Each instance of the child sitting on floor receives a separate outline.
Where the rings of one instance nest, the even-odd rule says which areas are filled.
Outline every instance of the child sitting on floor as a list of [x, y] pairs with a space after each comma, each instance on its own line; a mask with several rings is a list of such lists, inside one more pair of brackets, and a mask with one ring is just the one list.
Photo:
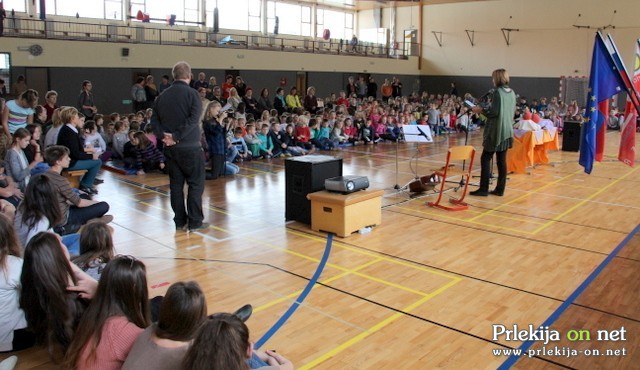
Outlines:
[[256, 134], [256, 135], [259, 140], [259, 156], [263, 156], [265, 158], [272, 158], [274, 155], [274, 147], [273, 142], [269, 134], [269, 124], [263, 123], [260, 132]]
[[79, 256], [73, 258], [72, 261], [74, 263], [93, 278], [99, 280], [105, 265], [115, 256], [112, 236], [113, 230], [110, 226], [102, 222], [92, 222], [83, 226], [80, 232], [80, 243]]
[[84, 138], [84, 143], [85, 147], [92, 148], [99, 158], [103, 163], [109, 160], [112, 154], [111, 152], [107, 151], [107, 147], [106, 143], [101, 135], [98, 131], [96, 123], [92, 120], [90, 120], [85, 123], [84, 128], [85, 133]]
[[250, 124], [246, 126], [247, 133], [244, 135], [244, 139], [251, 153], [252, 158], [256, 158], [260, 157], [260, 140], [256, 133], [256, 128], [254, 124]]
[[147, 171], [155, 170], [157, 169], [164, 170], [165, 166], [165, 156], [156, 148], [154, 144], [150, 142], [145, 133], [141, 131], [137, 131], [133, 135], [132, 143], [135, 147], [136, 164], [137, 174], [142, 175]]
[[241, 162], [246, 159], [251, 159], [252, 155], [244, 139], [242, 134], [243, 130], [241, 127], [236, 127], [233, 132], [233, 136], [230, 140], [232, 145], [234, 146], [237, 151], [238, 155], [237, 154], [236, 160]]

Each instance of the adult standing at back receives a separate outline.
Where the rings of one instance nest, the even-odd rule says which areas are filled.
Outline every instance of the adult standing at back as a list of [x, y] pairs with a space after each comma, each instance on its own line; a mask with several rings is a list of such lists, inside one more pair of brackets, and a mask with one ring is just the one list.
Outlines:
[[77, 108], [80, 113], [84, 114], [86, 120], [91, 120], [97, 112], [97, 107], [95, 106], [93, 93], [92, 92], [92, 83], [88, 80], [84, 80], [82, 84], [82, 88], [77, 101]]
[[141, 76], [136, 77], [136, 82], [131, 88], [131, 95], [133, 102], [133, 112], [136, 113], [142, 109], [144, 109], [146, 104], [147, 98], [145, 90], [145, 78]]
[[[204, 160], [200, 142], [200, 131], [199, 120], [202, 110], [200, 98], [197, 91], [189, 87], [191, 68], [187, 62], [181, 61], [174, 65], [172, 71], [174, 83], [156, 99], [151, 123], [157, 137], [162, 139], [165, 146], [166, 167], [170, 178], [170, 198], [173, 211], [176, 230], [183, 230], [187, 228], [191, 231], [208, 228], [209, 224], [203, 222], [202, 197], [205, 179]], [[184, 183], [188, 185], [185, 208]]]
[[17, 98], [18, 97], [24, 92], [28, 89], [28, 87], [26, 83], [26, 79], [23, 75], [19, 75], [17, 78], [16, 82], [12, 85], [11, 92], [13, 96]]
[[[45, 102], [43, 106], [47, 113], [47, 123], [51, 122], [52, 120], [54, 110], [59, 107], [57, 104], [58, 94], [55, 90], [51, 90], [46, 93], [45, 98]], [[43, 127], [43, 131], [44, 129], [46, 127]]]
[[491, 96], [491, 106], [485, 109], [478, 105], [473, 108], [473, 112], [479, 114], [483, 114], [488, 118], [483, 133], [483, 150], [481, 158], [481, 177], [479, 189], [470, 193], [471, 195], [480, 196], [487, 196], [489, 193], [489, 178], [491, 174], [491, 164], [494, 154], [496, 155], [498, 171], [498, 179], [496, 187], [491, 193], [499, 196], [503, 196], [506, 186], [507, 172], [507, 163], [506, 159], [507, 151], [512, 146], [513, 140], [513, 119], [516, 107], [516, 95], [512, 89], [508, 86], [509, 82], [509, 76], [505, 69], [498, 69], [492, 72], [492, 78], [495, 88]]
[[396, 98], [397, 97], [402, 97], [402, 87], [403, 87], [402, 83], [399, 78], [398, 78], [394, 76], [392, 82], [391, 87], [392, 85], [392, 97]]

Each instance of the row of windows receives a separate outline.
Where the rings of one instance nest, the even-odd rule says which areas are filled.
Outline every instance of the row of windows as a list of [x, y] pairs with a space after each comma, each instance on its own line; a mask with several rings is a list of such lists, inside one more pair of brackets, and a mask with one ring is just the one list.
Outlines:
[[[303, 36], [321, 36], [325, 29], [329, 29], [333, 38], [350, 39], [354, 32], [354, 13], [329, 9], [315, 8], [315, 35], [314, 30], [313, 8], [309, 5], [294, 4], [268, 0], [204, 0], [205, 9], [201, 9], [202, 0], [130, 0], [128, 15], [135, 18], [139, 11], [148, 14], [153, 22], [165, 22], [170, 15], [176, 15], [176, 24], [196, 24], [202, 21], [202, 12], [207, 27], [213, 27], [213, 11], [217, 5], [219, 17], [219, 28], [228, 29], [272, 33], [274, 29], [278, 18], [278, 33]], [[123, 20], [123, 8], [126, 3], [122, 0], [44, 0], [46, 13], [61, 16], [80, 16], [84, 18], [94, 18], [114, 20]], [[27, 12], [27, 0], [4, 0], [4, 8], [8, 11]], [[40, 2], [36, 2], [36, 11], [40, 12]], [[266, 17], [266, 29], [263, 31], [264, 23], [263, 17]], [[263, 9], [266, 1], [266, 15]]]

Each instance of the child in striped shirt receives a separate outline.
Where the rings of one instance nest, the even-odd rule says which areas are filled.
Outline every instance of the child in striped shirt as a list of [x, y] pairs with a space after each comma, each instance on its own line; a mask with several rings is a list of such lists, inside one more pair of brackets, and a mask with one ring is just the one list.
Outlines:
[[145, 133], [141, 131], [137, 131], [133, 136], [132, 144], [135, 145], [137, 174], [141, 175], [145, 174], [145, 170], [148, 171], [157, 169], [164, 170], [165, 166], [165, 158], [164, 156], [147, 137]]

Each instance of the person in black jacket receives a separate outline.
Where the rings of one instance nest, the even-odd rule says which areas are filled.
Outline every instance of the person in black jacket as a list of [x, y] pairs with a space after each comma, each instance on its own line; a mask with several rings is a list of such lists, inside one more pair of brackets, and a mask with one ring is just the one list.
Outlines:
[[287, 107], [284, 94], [284, 89], [280, 86], [276, 91], [276, 95], [274, 98], [273, 106], [277, 111], [279, 116], [281, 116], [287, 109]]
[[287, 149], [287, 145], [284, 142], [284, 138], [285, 132], [281, 131], [280, 124], [275, 119], [270, 125], [270, 129], [268, 135], [271, 139], [274, 147], [272, 153], [273, 153], [273, 157], [277, 157], [285, 153]]
[[[171, 205], [174, 212], [174, 222], [177, 230], [199, 230], [208, 228], [210, 224], [203, 222], [202, 195], [204, 190], [205, 174], [205, 165], [200, 140], [200, 124], [199, 120], [202, 112], [201, 100], [197, 91], [189, 87], [191, 68], [187, 62], [182, 61], [175, 64], [172, 70], [174, 81], [172, 85], [156, 98], [151, 124], [157, 137], [162, 139], [165, 146], [166, 167], [170, 180], [170, 195]], [[185, 182], [188, 186], [186, 208], [184, 189]]]
[[224, 175], [225, 171], [225, 157], [227, 145], [227, 141], [226, 136], [227, 128], [221, 124], [226, 117], [226, 112], [220, 112], [221, 106], [218, 101], [212, 101], [207, 106], [203, 122], [203, 128], [209, 152], [209, 158], [211, 162], [211, 176], [206, 179], [216, 179], [220, 176]]
[[80, 182], [80, 190], [90, 194], [97, 194], [97, 189], [93, 186], [96, 179], [97, 174], [101, 167], [102, 162], [98, 159], [98, 155], [93, 150], [93, 148], [84, 148], [84, 140], [81, 136], [84, 125], [84, 120], [80, 118], [78, 110], [72, 107], [68, 107], [60, 110], [60, 117], [63, 125], [60, 129], [57, 140], [57, 145], [61, 145], [68, 148], [71, 161], [68, 169], [69, 171], [78, 170], [87, 170]]

